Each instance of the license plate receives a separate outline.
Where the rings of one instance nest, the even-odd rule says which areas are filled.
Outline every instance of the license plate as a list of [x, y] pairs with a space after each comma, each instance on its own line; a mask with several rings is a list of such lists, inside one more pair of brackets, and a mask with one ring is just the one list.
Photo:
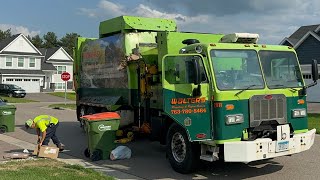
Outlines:
[[289, 141], [278, 141], [277, 144], [276, 152], [287, 151], [289, 148]]

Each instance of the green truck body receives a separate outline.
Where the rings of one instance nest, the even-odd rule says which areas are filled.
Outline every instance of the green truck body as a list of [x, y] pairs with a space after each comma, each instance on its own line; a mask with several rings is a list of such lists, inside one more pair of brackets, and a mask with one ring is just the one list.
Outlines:
[[[101, 22], [99, 30], [99, 39], [78, 38], [75, 50], [74, 79], [77, 96], [77, 116], [104, 111], [127, 111], [133, 114], [130, 118], [133, 124], [140, 126], [144, 123], [148, 123], [151, 128], [150, 136], [166, 145], [170, 163], [175, 170], [182, 173], [186, 173], [195, 169], [198, 159], [213, 161], [220, 159], [233, 162], [247, 162], [297, 153], [308, 149], [312, 146], [314, 139], [314, 130], [308, 130], [306, 95], [305, 90], [308, 86], [304, 84], [296, 54], [293, 48], [287, 46], [269, 45], [261, 45], [256, 43], [257, 35], [243, 34], [227, 35], [178, 32], [174, 21], [166, 19], [123, 16]], [[316, 66], [312, 65], [315, 72]]]

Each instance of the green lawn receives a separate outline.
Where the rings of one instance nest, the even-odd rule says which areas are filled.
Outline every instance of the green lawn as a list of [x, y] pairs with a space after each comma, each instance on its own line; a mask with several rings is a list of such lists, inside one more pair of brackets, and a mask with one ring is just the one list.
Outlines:
[[[67, 92], [66, 95], [67, 95], [66, 98], [70, 100], [74, 100], [75, 102], [76, 98], [76, 93], [74, 92]], [[54, 92], [52, 93], [46, 93], [48, 94], [60, 97], [64, 97], [63, 98], [65, 97], [65, 93], [63, 92]]]
[[76, 105], [74, 104], [66, 104], [66, 106], [63, 102], [63, 104], [52, 104], [47, 107], [53, 108], [57, 108], [58, 110], [58, 108], [69, 109], [75, 110], [76, 109]]
[[0, 164], [0, 179], [11, 180], [23, 179], [24, 180], [41, 180], [45, 179], [50, 180], [62, 179], [67, 180], [71, 179], [84, 180], [112, 180], [115, 178], [106, 176], [100, 173], [90, 169], [86, 169], [78, 165], [69, 165], [55, 160], [47, 159], [39, 159], [35, 160], [11, 161], [4, 164]]
[[308, 123], [309, 129], [311, 129], [316, 128], [317, 134], [320, 134], [320, 114], [308, 114]]
[[7, 103], [23, 103], [34, 102], [38, 102], [36, 101], [31, 100], [24, 98], [18, 98], [12, 97], [0, 96], [0, 98], [5, 99], [3, 100], [7, 100]]

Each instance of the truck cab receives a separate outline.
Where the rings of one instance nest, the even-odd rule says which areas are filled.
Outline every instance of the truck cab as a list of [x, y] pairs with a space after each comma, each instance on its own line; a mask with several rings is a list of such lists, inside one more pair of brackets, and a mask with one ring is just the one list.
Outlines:
[[[308, 131], [307, 108], [305, 89], [311, 86], [304, 84], [297, 56], [293, 48], [288, 46], [266, 45], [255, 44], [258, 38], [257, 34], [235, 33], [222, 38], [219, 43], [202, 44], [194, 39], [187, 42], [198, 42], [182, 48], [179, 55], [166, 55], [163, 60], [163, 66], [164, 108], [166, 113], [185, 129], [188, 139], [194, 143], [199, 142], [200, 146], [192, 150], [196, 152], [200, 150], [200, 159], [211, 161], [222, 159], [227, 162], [248, 162], [297, 153], [308, 149], [314, 144], [315, 129]], [[180, 137], [182, 142], [185, 135], [179, 134], [168, 139], [171, 146], [171, 165], [180, 172], [182, 165], [177, 157], [184, 157], [188, 152], [181, 156], [181, 149], [177, 150], [176, 139]], [[317, 62], [312, 62], [313, 69], [314, 85], [318, 77]]]

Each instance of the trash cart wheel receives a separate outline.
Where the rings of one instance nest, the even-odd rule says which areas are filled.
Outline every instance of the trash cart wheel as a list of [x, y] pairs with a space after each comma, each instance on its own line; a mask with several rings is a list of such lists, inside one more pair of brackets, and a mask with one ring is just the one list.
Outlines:
[[102, 159], [102, 152], [100, 150], [96, 150], [92, 152], [91, 156], [91, 160], [93, 161], [97, 161]]
[[84, 152], [85, 157], [89, 158], [90, 157], [90, 153], [88, 148], [86, 148]]
[[0, 127], [0, 134], [2, 134], [6, 132], [6, 128], [4, 127]]

